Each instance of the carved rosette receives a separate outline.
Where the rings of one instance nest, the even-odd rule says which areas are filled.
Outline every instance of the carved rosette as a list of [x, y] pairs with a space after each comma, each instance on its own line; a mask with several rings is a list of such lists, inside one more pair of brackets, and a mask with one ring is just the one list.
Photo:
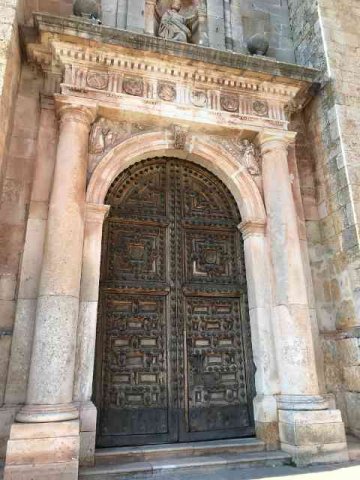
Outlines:
[[253, 111], [256, 115], [263, 116], [268, 116], [269, 112], [269, 110], [268, 103], [264, 101], [259, 100], [255, 100], [252, 105]]

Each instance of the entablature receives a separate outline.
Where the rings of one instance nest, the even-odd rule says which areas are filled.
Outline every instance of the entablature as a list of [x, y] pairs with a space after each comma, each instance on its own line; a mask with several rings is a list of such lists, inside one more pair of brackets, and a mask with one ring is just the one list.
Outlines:
[[[213, 49], [156, 38], [156, 43], [163, 43], [163, 52], [159, 53], [157, 48], [150, 50], [147, 35], [133, 34], [133, 47], [129, 46], [129, 32], [92, 25], [84, 20], [66, 19], [37, 13], [35, 17], [39, 35], [39, 43], [27, 43], [28, 58], [42, 67], [45, 74], [48, 93], [57, 93], [90, 99], [113, 110], [121, 110], [122, 114], [147, 115], [150, 121], [154, 117], [183, 122], [257, 131], [262, 128], [287, 129], [289, 108], [305, 101], [310, 87], [315, 82], [318, 71], [306, 68], [301, 79], [302, 67], [291, 66], [297, 74], [286, 78], [284, 71], [290, 66], [268, 59], [257, 59], [257, 66], [255, 70], [238, 65], [241, 57], [246, 55], [220, 52], [215, 59]], [[198, 54], [193, 59], [190, 54], [195, 49]], [[229, 66], [229, 55], [233, 57], [233, 66]], [[203, 54], [203, 59], [198, 59], [199, 49]], [[119, 41], [123, 36], [124, 46]], [[268, 64], [273, 66], [271, 74]], [[314, 81], [309, 82], [310, 73]], [[221, 56], [224, 63], [218, 62]], [[264, 68], [261, 72], [261, 61]], [[115, 35], [110, 37], [109, 31]], [[137, 41], [135, 49], [135, 36]]]

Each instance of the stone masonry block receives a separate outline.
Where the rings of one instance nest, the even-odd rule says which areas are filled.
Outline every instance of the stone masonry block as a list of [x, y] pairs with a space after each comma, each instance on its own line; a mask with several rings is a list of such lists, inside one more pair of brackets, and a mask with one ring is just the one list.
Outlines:
[[79, 450], [80, 445], [79, 438], [79, 421], [64, 422], [29, 424], [16, 423], [12, 426], [7, 447], [4, 475], [4, 480], [52, 478], [71, 480], [77, 480], [78, 476]]
[[337, 348], [340, 360], [344, 365], [349, 366], [356, 365], [360, 365], [360, 338], [348, 338], [346, 339], [342, 339], [337, 342]]
[[342, 370], [344, 370], [344, 376], [345, 384], [347, 389], [353, 392], [360, 392], [360, 366], [354, 366], [350, 367], [346, 367]]

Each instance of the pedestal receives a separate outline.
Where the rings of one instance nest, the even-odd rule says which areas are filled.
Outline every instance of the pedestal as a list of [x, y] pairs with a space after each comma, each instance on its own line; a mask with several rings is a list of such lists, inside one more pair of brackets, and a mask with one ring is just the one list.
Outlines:
[[59, 422], [27, 424], [16, 423], [11, 427], [10, 438], [8, 442], [4, 475], [4, 480], [77, 480], [78, 476], [79, 448], [79, 420], [74, 420], [67, 422]]

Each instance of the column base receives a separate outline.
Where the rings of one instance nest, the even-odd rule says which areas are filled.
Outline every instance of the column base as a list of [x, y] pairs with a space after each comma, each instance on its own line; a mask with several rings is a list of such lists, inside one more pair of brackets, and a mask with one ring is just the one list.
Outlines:
[[304, 466], [319, 463], [332, 463], [349, 461], [344, 425], [342, 421], [341, 412], [338, 410], [318, 410], [314, 411], [284, 410], [279, 409], [279, 428], [281, 449], [286, 452], [292, 455], [294, 463], [298, 466]]
[[360, 438], [360, 392], [351, 392], [347, 391], [349, 392], [345, 392], [345, 398], [347, 411], [348, 421], [348, 428], [351, 433], [356, 437]]
[[95, 463], [95, 454], [96, 434], [97, 414], [97, 410], [94, 404], [90, 401], [88, 402], [84, 402], [79, 404], [80, 419], [80, 453], [79, 462], [80, 466], [93, 466]]
[[302, 411], [325, 410], [329, 408], [327, 400], [323, 396], [317, 395], [278, 395], [277, 400], [278, 408], [282, 410], [297, 410]]
[[12, 425], [7, 448], [4, 475], [4, 480], [47, 480], [50, 478], [53, 480], [78, 480], [79, 450], [79, 421], [74, 421], [51, 423], [41, 423], [27, 424], [16, 423]]
[[23, 423], [37, 423], [58, 422], [72, 420], [79, 418], [79, 412], [75, 405], [71, 404], [40, 405], [32, 405], [25, 405], [19, 412], [16, 416], [16, 421]]
[[254, 407], [254, 413], [256, 437], [266, 443], [267, 450], [277, 450], [279, 447], [279, 431], [277, 407], [277, 403], [276, 398], [272, 395], [257, 395], [254, 399], [253, 403]]

